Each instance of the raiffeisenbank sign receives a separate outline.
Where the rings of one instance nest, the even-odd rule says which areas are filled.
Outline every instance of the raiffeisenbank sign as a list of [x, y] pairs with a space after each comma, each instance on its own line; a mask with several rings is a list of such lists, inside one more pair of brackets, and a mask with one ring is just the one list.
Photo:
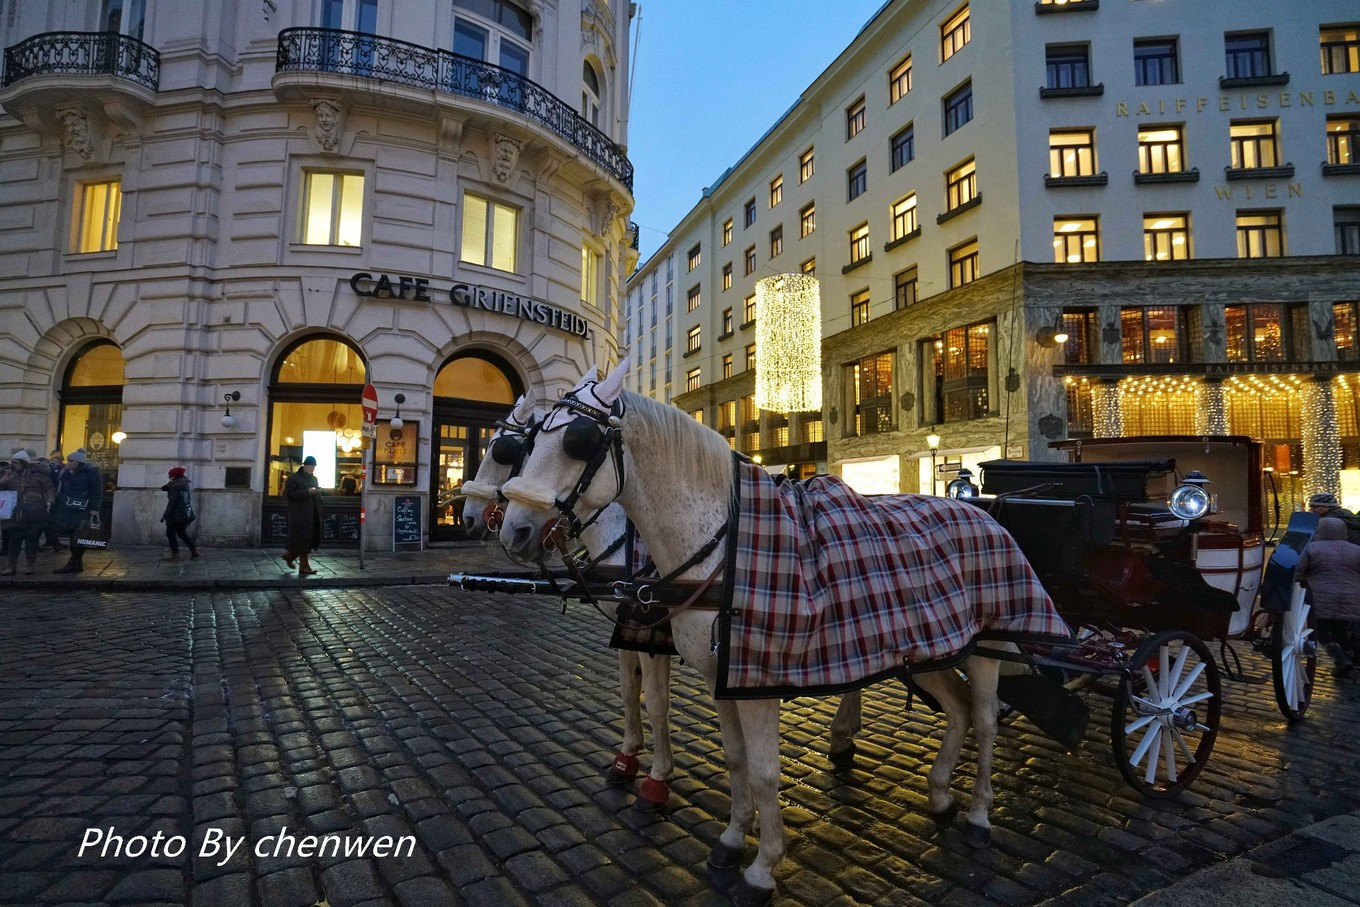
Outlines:
[[[583, 338], [588, 336], [588, 323], [580, 316], [548, 303], [501, 290], [467, 283], [456, 283], [447, 290], [447, 298], [455, 305], [471, 309], [478, 309], [514, 317]], [[355, 293], [361, 297], [408, 300], [416, 302], [432, 302], [430, 280], [402, 275], [391, 276], [384, 274], [376, 275], [366, 272], [352, 274], [349, 283]]]

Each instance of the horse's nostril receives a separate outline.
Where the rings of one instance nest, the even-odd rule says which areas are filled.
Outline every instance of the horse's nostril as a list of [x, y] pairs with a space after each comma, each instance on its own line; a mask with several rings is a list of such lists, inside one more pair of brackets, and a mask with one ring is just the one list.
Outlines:
[[513, 550], [522, 551], [528, 547], [533, 533], [532, 527], [528, 526], [520, 526], [513, 529], [511, 541]]

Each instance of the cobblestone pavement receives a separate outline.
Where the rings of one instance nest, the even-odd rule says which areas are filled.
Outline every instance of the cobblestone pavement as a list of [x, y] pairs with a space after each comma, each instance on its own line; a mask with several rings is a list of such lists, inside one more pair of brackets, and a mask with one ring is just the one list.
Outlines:
[[[602, 645], [603, 620], [590, 609], [539, 598], [471, 594], [429, 587], [129, 592], [8, 590], [0, 604], [0, 902], [232, 905], [394, 904], [705, 905], [722, 903], [703, 866], [728, 812], [727, 790], [713, 710], [688, 667], [675, 670], [673, 705], [677, 768], [668, 809], [659, 817], [632, 810], [633, 791], [609, 788], [600, 773], [620, 739], [614, 655]], [[1143, 801], [1125, 786], [1110, 760], [1107, 700], [1092, 696], [1093, 724], [1078, 755], [1066, 755], [1018, 719], [1005, 721], [998, 745], [994, 845], [984, 852], [967, 848], [958, 825], [940, 834], [923, 814], [925, 773], [942, 725], [891, 684], [869, 692], [857, 769], [837, 777], [823, 754], [833, 702], [796, 699], [784, 711], [784, 790], [790, 854], [779, 870], [779, 904], [1121, 904], [1313, 822], [1360, 808], [1360, 763], [1353, 756], [1360, 711], [1360, 682], [1321, 680], [1308, 720], [1288, 728], [1275, 710], [1265, 660], [1239, 645], [1246, 668], [1267, 684], [1224, 683], [1227, 700], [1218, 747], [1193, 791], [1177, 800]], [[415, 836], [412, 856], [312, 856], [249, 852], [286, 827], [290, 835]], [[90, 829], [189, 841], [184, 855], [101, 856], [97, 844], [78, 854]], [[205, 837], [224, 834], [248, 840], [231, 860], [198, 855]]]

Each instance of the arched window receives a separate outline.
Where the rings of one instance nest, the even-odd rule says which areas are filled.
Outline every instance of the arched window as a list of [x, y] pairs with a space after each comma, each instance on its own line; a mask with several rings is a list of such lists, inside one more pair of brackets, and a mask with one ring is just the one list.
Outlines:
[[123, 389], [125, 382], [125, 362], [119, 347], [110, 341], [99, 340], [84, 348], [69, 364], [59, 392], [60, 407], [57, 445], [64, 455], [83, 448], [90, 462], [98, 467], [105, 483], [106, 497], [115, 487], [120, 460], [119, 447], [124, 437], [121, 426]]
[[512, 386], [503, 366], [487, 358], [473, 354], [454, 358], [441, 368], [435, 380], [433, 391], [435, 396], [507, 405], [513, 405], [519, 395]]
[[582, 117], [598, 128], [600, 127], [600, 114], [602, 94], [599, 75], [591, 62], [587, 59], [583, 64], [583, 82], [581, 112]]
[[359, 350], [343, 339], [330, 337], [308, 337], [288, 348], [276, 361], [269, 388], [269, 423], [267, 495], [279, 496], [289, 475], [297, 470], [305, 456], [317, 458], [316, 478], [322, 488], [334, 488], [342, 474], [358, 473], [363, 465], [360, 429], [362, 422], [361, 392], [367, 381], [367, 369]]

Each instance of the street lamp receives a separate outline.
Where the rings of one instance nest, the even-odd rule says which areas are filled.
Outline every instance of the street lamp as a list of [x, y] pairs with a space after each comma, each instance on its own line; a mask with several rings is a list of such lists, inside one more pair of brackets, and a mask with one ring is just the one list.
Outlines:
[[230, 411], [230, 404], [233, 402], [239, 402], [241, 395], [240, 391], [233, 391], [225, 393], [224, 398], [227, 402], [225, 413], [220, 420], [223, 427], [230, 430], [237, 427], [237, 421]]
[[931, 489], [930, 494], [934, 495], [936, 492], [936, 478], [937, 474], [936, 461], [936, 455], [941, 440], [934, 426], [926, 439], [931, 455]]
[[394, 417], [390, 422], [390, 428], [394, 430], [399, 431], [403, 428], [404, 424], [400, 414], [400, 407], [406, 400], [405, 395], [401, 393], [397, 393], [394, 398], [396, 403], [396, 413]]

